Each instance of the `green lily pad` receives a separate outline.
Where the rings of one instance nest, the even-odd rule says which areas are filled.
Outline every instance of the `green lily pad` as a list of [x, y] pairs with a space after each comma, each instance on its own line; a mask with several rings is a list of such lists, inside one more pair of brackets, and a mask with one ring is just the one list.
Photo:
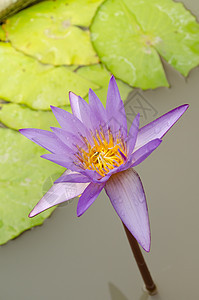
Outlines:
[[90, 40], [90, 33], [88, 27], [95, 12], [102, 0], [89, 0], [85, 1], [81, 0], [76, 1], [72, 0], [59, 0], [55, 1], [45, 1], [24, 10], [7, 20], [5, 27], [6, 34], [14, 47], [19, 50], [27, 54], [35, 57], [42, 62], [57, 65], [69, 64], [84, 65], [93, 64], [99, 62], [99, 58], [94, 50]]
[[89, 88], [97, 88], [98, 86], [83, 78], [70, 70], [72, 69], [65, 67], [55, 67], [51, 65], [45, 65], [41, 64], [36, 60], [17, 51], [8, 43], [0, 43], [0, 64], [1, 68], [0, 75], [0, 98], [12, 102], [25, 104], [33, 109], [48, 110], [50, 109], [50, 105], [59, 106], [69, 104], [68, 94], [69, 90], [83, 97], [87, 94]]
[[29, 213], [43, 195], [47, 178], [53, 174], [57, 174], [57, 178], [62, 173], [64, 169], [43, 159], [39, 158], [39, 156], [45, 153], [45, 150], [29, 141], [19, 133], [13, 130], [0, 128], [0, 171], [0, 244], [4, 244], [9, 240], [14, 238], [24, 231], [38, 225], [42, 224], [47, 217], [51, 214], [54, 208], [48, 210], [32, 219], [28, 218]]
[[[8, 127], [17, 130], [21, 128], [29, 128], [27, 127], [38, 128], [48, 130], [50, 126], [57, 126], [58, 124], [52, 112], [50, 111], [33, 110], [26, 106], [13, 103], [2, 103], [0, 106], [0, 122], [1, 122]], [[77, 70], [77, 74], [85, 78], [91, 82], [91, 83], [98, 84], [99, 88], [94, 90], [104, 105], [106, 105], [106, 99], [109, 80], [111, 75], [104, 66], [99, 64], [90, 66], [82, 67]], [[128, 95], [133, 89], [128, 85], [117, 79], [117, 83], [123, 100], [126, 100]], [[68, 104], [68, 106], [62, 106], [60, 107], [70, 112], [71, 112], [71, 108]], [[88, 102], [88, 95], [83, 98]]]
[[[78, 74], [94, 83], [99, 85], [101, 87], [97, 89], [94, 89], [94, 91], [104, 105], [105, 107], [106, 103], [107, 91], [110, 78], [111, 74], [103, 65], [99, 64], [95, 65], [82, 67], [77, 70], [77, 74]], [[127, 98], [129, 93], [133, 90], [132, 87], [131, 87], [120, 80], [116, 80], [120, 91], [121, 97], [124, 102]], [[88, 96], [84, 98], [86, 99], [84, 100], [88, 100]]]
[[170, 0], [158, 1], [160, 0], [153, 0], [149, 1], [145, 0], [140, 1], [134, 0], [106, 0], [100, 7], [95, 17], [91, 26], [92, 40], [95, 48], [101, 60], [112, 73], [117, 77], [131, 85], [144, 89], [153, 88], [160, 86], [168, 86], [168, 84], [161, 61], [159, 54], [170, 64], [182, 74], [186, 76], [191, 69], [199, 64], [199, 25], [196, 21], [196, 19], [190, 12], [185, 9], [181, 3], [176, 3]]
[[[7, 103], [9, 104], [4, 104], [0, 105], [0, 107], [2, 107], [0, 111], [0, 122], [1, 122], [8, 127], [17, 130], [23, 128], [38, 128], [46, 130], [49, 130], [50, 126], [56, 127], [58, 124], [54, 115], [51, 111], [36, 111], [22, 105], [11, 103]], [[64, 106], [66, 107], [61, 107], [63, 108], [70, 112], [71, 112], [71, 107], [69, 106]]]

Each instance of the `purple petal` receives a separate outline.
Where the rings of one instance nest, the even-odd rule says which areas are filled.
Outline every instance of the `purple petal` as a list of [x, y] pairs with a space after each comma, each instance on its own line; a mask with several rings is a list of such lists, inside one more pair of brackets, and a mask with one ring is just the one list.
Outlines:
[[78, 166], [78, 162], [75, 161], [76, 158], [71, 156], [62, 155], [50, 154], [45, 154], [40, 157], [46, 159], [63, 167], [73, 171], [73, 172], [77, 172], [88, 178], [88, 181], [86, 182], [103, 182], [107, 180], [107, 178], [104, 180], [100, 180], [101, 176], [97, 172], [93, 170], [83, 169], [82, 168]]
[[105, 186], [106, 192], [110, 199], [112, 204], [116, 211], [119, 217], [143, 248], [148, 252], [150, 249], [150, 229], [147, 206], [144, 192], [142, 184], [140, 179], [137, 173], [136, 173], [132, 168], [111, 177]]
[[111, 76], [111, 78], [109, 82], [108, 90], [107, 95], [106, 110], [109, 115], [111, 115], [113, 110], [116, 108], [120, 107], [121, 99], [118, 87], [115, 79], [114, 76]]
[[79, 170], [80, 173], [86, 176], [90, 179], [91, 182], [99, 182], [99, 180], [102, 181], [100, 180], [101, 176], [101, 175], [95, 171], [94, 170], [86, 169], [83, 170], [82, 168], [81, 170]]
[[96, 183], [90, 183], [83, 193], [79, 199], [77, 209], [77, 216], [80, 217], [92, 204], [96, 199], [104, 187], [105, 184], [104, 183], [100, 184]]
[[76, 116], [82, 123], [81, 114], [81, 113], [79, 105], [79, 96], [73, 93], [74, 92], [69, 92], [69, 98], [70, 102], [73, 115]]
[[132, 167], [136, 166], [146, 159], [161, 143], [163, 141], [159, 139], [154, 139], [156, 140], [153, 140], [148, 143], [137, 150], [131, 155]]
[[87, 176], [83, 175], [80, 173], [70, 173], [72, 174], [63, 175], [57, 179], [54, 183], [60, 183], [65, 182], [82, 183], [86, 183], [90, 182], [89, 178]]
[[114, 77], [112, 76], [110, 80], [108, 89], [107, 98], [106, 108], [108, 123], [114, 135], [116, 135], [119, 129], [125, 138], [127, 135], [127, 123], [126, 116], [124, 108], [124, 104], [122, 100], [121, 99], [118, 87]]
[[[82, 194], [85, 189], [88, 185], [88, 183], [57, 183], [59, 184], [54, 184], [50, 189], [42, 198], [30, 213], [28, 217], [33, 217], [38, 214], [47, 209], [53, 206], [61, 203], [71, 199]], [[68, 174], [71, 172], [68, 170], [63, 174]]]
[[71, 108], [74, 116], [76, 116], [87, 128], [92, 129], [93, 129], [91, 121], [91, 112], [90, 107], [86, 101], [79, 96], [75, 95], [74, 93], [70, 92], [69, 95], [70, 102], [71, 104]]
[[74, 151], [72, 152], [77, 152], [78, 150], [76, 146], [77, 144], [79, 147], [83, 147], [84, 146], [84, 142], [83, 141], [80, 137], [81, 136], [76, 136], [76, 135], [61, 128], [51, 127], [50, 127], [51, 129], [58, 138], [71, 149]]
[[71, 152], [70, 148], [69, 148], [52, 132], [44, 130], [31, 128], [26, 128], [28, 129], [21, 129], [19, 130], [21, 134], [22, 134], [37, 144], [41, 146], [49, 151], [53, 153], [59, 153], [66, 154]]
[[61, 127], [67, 131], [72, 133], [78, 136], [78, 135], [82, 134], [84, 136], [88, 138], [90, 138], [90, 134], [88, 130], [84, 124], [76, 117], [68, 112], [60, 108], [51, 106], [52, 111], [54, 114]]
[[131, 167], [132, 165], [132, 161], [129, 159], [121, 165], [117, 167], [116, 167], [108, 172], [109, 173], [105, 175], [107, 176], [102, 177], [99, 181], [99, 178], [97, 181], [95, 180], [92, 181], [95, 182], [105, 182], [109, 180], [109, 179], [113, 174], [121, 172]]
[[178, 120], [184, 113], [188, 108], [190, 106], [186, 104], [178, 107], [150, 123], [139, 130], [135, 147], [134, 151], [138, 149], [150, 141], [155, 139], [158, 138], [162, 138], [168, 131]]
[[79, 172], [80, 167], [74, 164], [74, 162], [73, 158], [65, 155], [63, 155], [57, 154], [59, 155], [53, 154], [45, 154], [41, 156], [41, 157], [50, 161], [59, 165], [63, 166], [63, 167], [71, 170], [77, 172]]
[[94, 128], [97, 129], [99, 128], [99, 124], [100, 125], [104, 128], [107, 124], [106, 110], [105, 109], [102, 103], [95, 93], [94, 93], [92, 89], [89, 89], [89, 103], [91, 111], [91, 120]]
[[131, 154], [132, 153], [136, 143], [139, 127], [140, 114], [137, 114], [137, 115], [134, 120], [130, 128], [127, 141], [128, 154]]

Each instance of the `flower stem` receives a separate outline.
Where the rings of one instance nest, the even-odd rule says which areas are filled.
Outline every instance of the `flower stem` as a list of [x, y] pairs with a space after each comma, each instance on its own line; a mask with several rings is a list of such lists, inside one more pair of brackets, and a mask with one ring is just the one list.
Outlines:
[[137, 241], [124, 224], [123, 224], [129, 242], [133, 253], [137, 264], [144, 282], [145, 283], [145, 287], [148, 292], [150, 295], [154, 295], [157, 293], [157, 289], [155, 284], [152, 278], [150, 273], [143, 256]]

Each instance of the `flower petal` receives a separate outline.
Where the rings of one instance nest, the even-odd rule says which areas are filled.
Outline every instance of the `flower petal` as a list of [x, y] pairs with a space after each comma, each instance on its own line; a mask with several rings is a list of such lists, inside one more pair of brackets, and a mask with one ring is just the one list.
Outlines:
[[136, 173], [132, 168], [112, 176], [106, 184], [105, 186], [105, 190], [110, 199], [112, 204], [116, 211], [118, 215], [122, 221], [137, 240], [147, 253], [150, 249], [150, 229], [147, 206], [144, 192], [142, 184], [140, 179], [137, 173]]
[[96, 199], [104, 187], [105, 184], [104, 183], [100, 184], [96, 183], [90, 183], [83, 193], [79, 199], [77, 207], [77, 216], [80, 217], [92, 204]]
[[86, 176], [90, 179], [90, 182], [96, 182], [98, 183], [101, 178], [101, 175], [94, 170], [86, 169], [80, 169], [79, 172], [80, 173]]
[[77, 152], [78, 150], [76, 146], [77, 144], [79, 147], [83, 147], [84, 144], [82, 138], [81, 140], [80, 136], [77, 136], [74, 134], [65, 130], [65, 129], [54, 127], [50, 127], [51, 129], [58, 138], [72, 150], [70, 151]]
[[113, 109], [120, 107], [121, 99], [118, 87], [115, 79], [114, 76], [111, 76], [111, 78], [109, 82], [108, 90], [107, 95], [106, 110], [109, 115], [112, 113]]
[[74, 161], [71, 157], [64, 155], [57, 154], [59, 155], [53, 154], [45, 154], [41, 156], [41, 157], [66, 168], [76, 172], [79, 172], [80, 167], [74, 164]]
[[79, 96], [73, 93], [74, 92], [69, 92], [69, 98], [70, 102], [73, 115], [77, 117], [81, 122], [83, 122], [81, 116], [81, 112], [79, 104]]
[[89, 103], [91, 111], [91, 120], [94, 128], [97, 129], [98, 129], [101, 124], [102, 128], [107, 125], [107, 120], [106, 111], [102, 103], [95, 93], [94, 93], [92, 89], [89, 89]]
[[91, 121], [91, 112], [89, 104], [82, 98], [71, 92], [69, 92], [69, 97], [72, 111], [74, 116], [75, 116], [88, 128], [92, 130], [93, 129]]
[[180, 106], [170, 111], [164, 115], [145, 126], [143, 127], [139, 130], [137, 139], [134, 151], [138, 149], [150, 141], [155, 139], [158, 138], [162, 138], [168, 131], [178, 120], [184, 113], [188, 108], [190, 106], [186, 104], [181, 106]]
[[62, 154], [66, 153], [70, 153], [71, 151], [54, 133], [49, 131], [38, 129], [30, 128], [26, 128], [28, 129], [21, 129], [19, 130], [21, 134], [22, 134], [37, 144], [41, 146], [49, 151], [53, 153], [62, 153]]
[[131, 157], [132, 163], [132, 167], [136, 166], [146, 159], [161, 143], [163, 141], [159, 139], [156, 139], [151, 141], [134, 152]]
[[127, 121], [125, 112], [124, 108], [124, 104], [122, 100], [121, 99], [118, 87], [114, 77], [113, 75], [110, 80], [108, 89], [107, 98], [106, 109], [108, 122], [110, 127], [113, 134], [116, 135], [119, 131], [119, 129], [125, 138], [127, 135]]
[[60, 183], [66, 182], [81, 183], [86, 183], [90, 182], [89, 178], [87, 176], [80, 174], [82, 173], [77, 173], [73, 172], [72, 174], [63, 175], [60, 177], [54, 182], [55, 184]]
[[70, 170], [74, 172], [80, 173], [84, 176], [88, 177], [89, 179], [88, 183], [89, 182], [103, 182], [109, 179], [106, 178], [102, 178], [103, 179], [105, 180], [100, 180], [101, 178], [101, 175], [95, 171], [93, 170], [83, 169], [79, 166], [78, 165], [78, 161], [76, 165], [75, 157], [63, 155], [49, 154], [43, 154], [45, 155], [41, 155], [41, 157], [59, 165]]
[[[53, 206], [61, 203], [71, 199], [82, 194], [88, 185], [88, 183], [57, 183], [59, 184], [54, 184], [50, 189], [42, 198], [37, 204], [31, 212], [30, 211], [29, 217], [33, 217], [38, 214], [47, 209]], [[69, 174], [70, 172], [68, 169], [65, 173], [65, 174]]]
[[132, 153], [136, 143], [138, 133], [139, 129], [139, 126], [140, 114], [137, 114], [137, 115], [134, 120], [130, 128], [128, 135], [127, 144], [128, 154], [131, 154]]
[[86, 137], [89, 138], [90, 138], [90, 134], [88, 130], [84, 124], [76, 117], [72, 114], [68, 112], [63, 109], [57, 107], [51, 106], [51, 109], [61, 127], [69, 132], [70, 132], [78, 136], [81, 134]]

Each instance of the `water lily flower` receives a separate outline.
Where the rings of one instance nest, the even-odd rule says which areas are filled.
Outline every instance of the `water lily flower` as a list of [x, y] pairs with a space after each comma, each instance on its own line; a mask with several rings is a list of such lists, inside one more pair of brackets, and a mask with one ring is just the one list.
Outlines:
[[77, 216], [81, 216], [91, 205], [96, 199], [104, 188], [115, 210], [122, 221], [143, 248], [148, 252], [150, 249], [150, 230], [148, 212], [145, 194], [140, 178], [134, 168], [148, 157], [162, 142], [162, 138], [187, 109], [189, 105], [183, 105], [171, 111], [145, 126], [139, 129], [139, 113], [135, 118], [128, 133], [127, 126], [127, 122], [123, 103], [114, 77], [111, 77], [108, 89], [106, 109], [102, 104], [94, 92], [90, 88], [89, 93], [89, 104], [79, 96], [70, 91], [69, 97], [72, 110], [72, 114], [60, 108], [51, 106], [51, 108], [61, 128], [51, 127], [51, 131], [29, 128], [19, 130], [22, 134], [51, 153], [40, 156], [66, 168], [68, 168], [38, 203], [30, 213], [28, 217], [32, 217], [53, 206], [80, 195], [77, 207]]

